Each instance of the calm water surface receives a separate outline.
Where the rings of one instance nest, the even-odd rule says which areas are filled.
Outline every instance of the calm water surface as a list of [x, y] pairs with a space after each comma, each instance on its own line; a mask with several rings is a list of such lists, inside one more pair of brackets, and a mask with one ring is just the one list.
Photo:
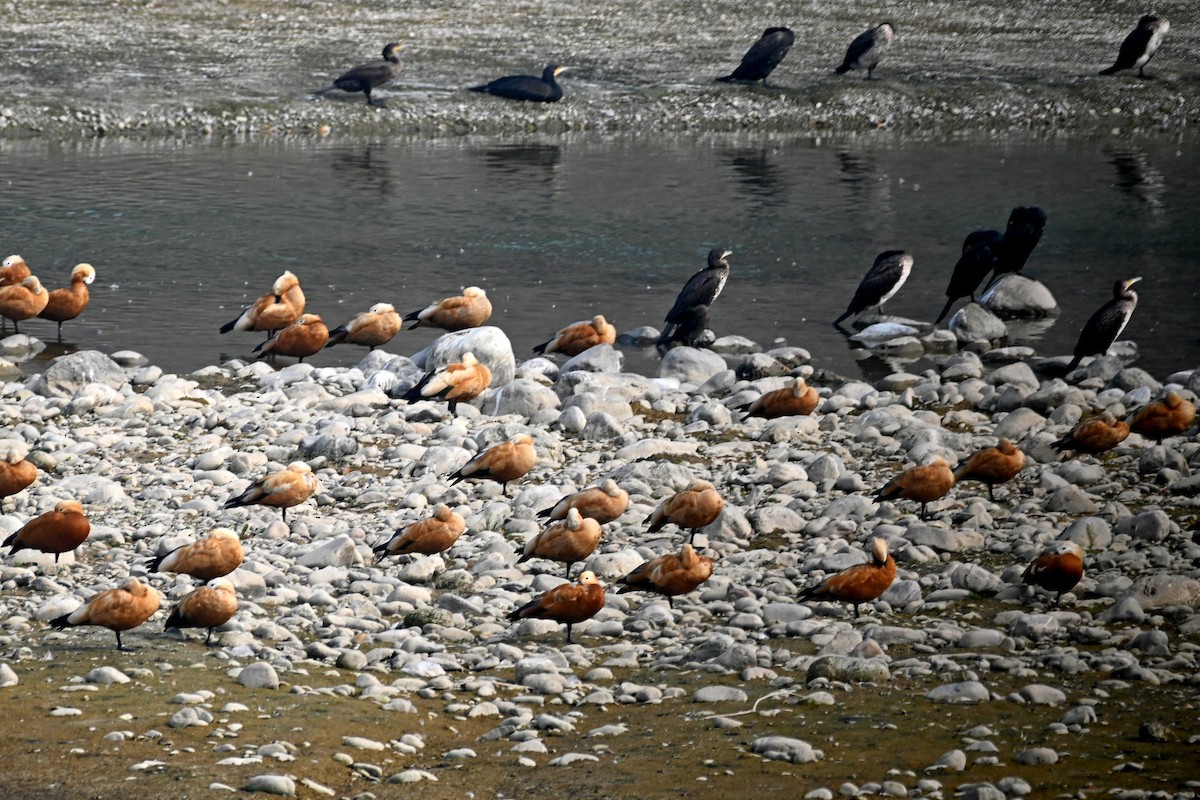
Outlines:
[[[1142, 274], [1141, 303], [1124, 335], [1142, 346], [1142, 366], [1158, 376], [1200, 364], [1200, 220], [1193, 193], [1200, 180], [1200, 156], [1169, 143], [909, 143], [732, 138], [716, 139], [502, 142], [465, 139], [365, 143], [147, 144], [106, 141], [87, 145], [0, 144], [0, 251], [21, 254], [47, 286], [63, 286], [74, 263], [89, 260], [99, 271], [86, 316], [65, 326], [64, 346], [51, 345], [43, 357], [69, 349], [138, 350], [169, 371], [183, 372], [249, 354], [259, 335], [217, 333], [286, 268], [301, 277], [311, 310], [333, 327], [376, 302], [392, 302], [403, 314], [474, 283], [486, 288], [495, 306], [493, 321], [509, 334], [519, 359], [564, 324], [603, 312], [622, 330], [661, 322], [676, 293], [714, 245], [732, 248], [733, 275], [713, 310], [711, 323], [718, 335], [739, 333], [767, 345], [778, 339], [810, 349], [817, 365], [874, 379], [896, 366], [864, 358], [830, 325], [879, 251], [901, 247], [915, 254], [914, 274], [888, 306], [890, 313], [932, 320], [965, 235], [976, 228], [1003, 228], [1011, 206], [1039, 204], [1050, 216], [1045, 235], [1025, 270], [1053, 290], [1064, 312], [1051, 324], [1023, 334], [1042, 354], [1068, 354], [1085, 319], [1108, 298], [1116, 278]], [[437, 335], [421, 330], [402, 333], [389, 349], [411, 355]], [[316, 365], [354, 364], [365, 351], [341, 346], [316, 356]], [[626, 367], [652, 373], [657, 355], [630, 349]], [[53, 342], [53, 323], [37, 320], [21, 330]]]

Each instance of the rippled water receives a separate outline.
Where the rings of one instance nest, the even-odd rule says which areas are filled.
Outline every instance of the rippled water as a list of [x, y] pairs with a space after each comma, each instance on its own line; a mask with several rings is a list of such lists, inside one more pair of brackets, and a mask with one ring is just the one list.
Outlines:
[[[46, 285], [63, 286], [73, 264], [89, 260], [99, 271], [88, 311], [45, 356], [76, 348], [136, 349], [169, 371], [184, 372], [250, 352], [258, 336], [216, 332], [287, 268], [300, 276], [312, 310], [332, 327], [380, 300], [407, 312], [473, 283], [487, 288], [496, 309], [492, 320], [508, 333], [520, 358], [564, 324], [603, 312], [622, 330], [660, 322], [679, 288], [714, 245], [732, 248], [732, 276], [711, 317], [717, 335], [739, 333], [768, 345], [778, 338], [809, 349], [818, 365], [875, 378], [893, 367], [859, 357], [829, 323], [843, 309], [876, 253], [900, 247], [915, 254], [910, 281], [888, 305], [890, 313], [931, 320], [941, 308], [945, 286], [965, 234], [979, 227], [1002, 228], [1012, 206], [1037, 204], [1050, 216], [1044, 238], [1025, 269], [1054, 291], [1064, 312], [1031, 342], [1041, 353], [1069, 353], [1083, 321], [1107, 299], [1114, 279], [1140, 273], [1141, 305], [1124, 334], [1142, 346], [1142, 366], [1160, 376], [1199, 364], [1200, 221], [1192, 188], [1200, 183], [1200, 156], [1168, 142], [898, 143], [888, 138], [823, 142], [805, 138], [720, 139], [582, 139], [521, 142], [463, 139], [307, 144], [145, 144], [111, 141], [67, 146], [38, 143], [0, 145], [0, 251], [22, 254]], [[422, 349], [436, 334], [420, 330], [401, 334], [390, 349], [406, 354]], [[316, 364], [354, 364], [364, 351], [341, 346], [317, 356]], [[656, 354], [629, 350], [627, 365], [652, 372]], [[53, 342], [53, 323], [31, 320], [22, 330]]]

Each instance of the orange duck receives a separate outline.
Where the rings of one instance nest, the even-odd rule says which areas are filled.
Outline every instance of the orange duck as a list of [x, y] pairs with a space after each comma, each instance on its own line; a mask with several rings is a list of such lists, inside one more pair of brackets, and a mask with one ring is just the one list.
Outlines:
[[986, 448], [975, 453], [954, 471], [955, 483], [970, 480], [986, 483], [990, 500], [994, 500], [993, 489], [994, 485], [1004, 483], [1014, 478], [1025, 466], [1025, 455], [1008, 438], [1002, 438], [995, 447]]
[[58, 337], [61, 341], [61, 327], [63, 322], [76, 319], [86, 308], [90, 299], [88, 286], [95, 280], [95, 268], [86, 262], [74, 266], [71, 275], [70, 287], [55, 289], [49, 292], [48, 301], [45, 307], [37, 316], [57, 322], [58, 326]]
[[90, 524], [80, 503], [74, 500], [65, 500], [58, 503], [54, 509], [31, 520], [7, 539], [0, 547], [11, 547], [13, 552], [23, 549], [32, 549], [47, 553], [54, 553], [56, 565], [61, 554], [73, 551], [86, 540], [90, 532]]
[[558, 520], [565, 519], [570, 509], [578, 509], [581, 515], [603, 524], [616, 520], [629, 508], [629, 495], [612, 479], [607, 479], [599, 486], [585, 489], [563, 498], [553, 508], [542, 511], [538, 516]]
[[935, 456], [925, 465], [912, 467], [893, 478], [880, 490], [874, 499], [879, 500], [902, 498], [914, 500], [921, 503], [921, 519], [928, 519], [927, 503], [937, 500], [946, 495], [954, 487], [955, 477], [945, 459]]
[[1171, 390], [1161, 399], [1150, 403], [1137, 411], [1131, 418], [1129, 424], [1130, 429], [1146, 438], [1158, 441], [1187, 432], [1195, 422], [1196, 416], [1195, 405], [1190, 401], [1183, 399], [1179, 393]]
[[253, 304], [245, 308], [239, 316], [221, 327], [220, 333], [226, 333], [234, 330], [241, 331], [267, 331], [270, 338], [278, 330], [292, 324], [303, 314], [306, 301], [298, 279], [292, 272], [286, 271], [275, 280], [271, 292], [264, 294]]
[[572, 507], [568, 512], [566, 518], [551, 525], [527, 541], [522, 555], [518, 560], [517, 564], [533, 558], [542, 558], [566, 563], [566, 577], [569, 581], [571, 568], [573, 564], [586, 558], [594, 552], [600, 541], [601, 535], [600, 523], [593, 519], [582, 517], [578, 509]]
[[534, 347], [533, 352], [547, 355], [557, 352], [570, 357], [576, 356], [596, 345], [605, 344], [612, 345], [616, 340], [616, 329], [601, 315], [595, 315], [591, 321], [585, 320], [574, 323], [562, 329], [550, 340]]
[[252, 505], [259, 505], [280, 508], [283, 521], [286, 522], [286, 509], [303, 503], [314, 496], [319, 489], [319, 485], [308, 463], [298, 461], [290, 464], [283, 470], [271, 474], [253, 483], [239, 495], [226, 501], [223, 507], [227, 509]]
[[820, 397], [815, 389], [807, 386], [802, 377], [796, 377], [787, 387], [765, 393], [755, 400], [740, 407], [749, 416], [760, 416], [766, 418], [776, 418], [785, 416], [810, 415], [820, 402]]
[[1061, 451], [1069, 449], [1092, 454], [1099, 454], [1114, 448], [1128, 437], [1130, 430], [1129, 424], [1118, 420], [1110, 413], [1106, 411], [1098, 416], [1091, 417], [1075, 425], [1072, 431], [1051, 446]]
[[669, 605], [673, 606], [673, 598], [690, 592], [709, 579], [713, 570], [712, 560], [697, 553], [691, 544], [685, 543], [678, 554], [672, 553], [663, 554], [641, 565], [618, 581], [622, 586], [618, 593], [633, 591], [646, 591], [666, 596]]
[[331, 347], [342, 343], [362, 345], [373, 349], [388, 343], [401, 329], [403, 321], [390, 303], [377, 303], [366, 312], [360, 313], [344, 324], [329, 332], [330, 337], [326, 347]]
[[416, 385], [403, 395], [403, 399], [414, 402], [424, 399], [444, 399], [448, 401], [450, 413], [454, 415], [458, 402], [468, 402], [479, 396], [489, 387], [491, 380], [491, 372], [487, 365], [480, 363], [472, 353], [467, 352], [462, 355], [462, 361], [450, 364], [440, 370], [433, 370], [425, 374]]
[[230, 574], [243, 563], [244, 553], [239, 537], [234, 531], [224, 528], [216, 528], [205, 537], [195, 542], [181, 546], [152, 560], [148, 565], [149, 572], [170, 572], [188, 575], [203, 581], [208, 581]]
[[18, 321], [37, 317], [46, 306], [49, 300], [49, 294], [36, 276], [28, 276], [18, 284], [0, 286], [0, 316], [13, 321], [15, 331], [19, 333]]
[[398, 532], [388, 541], [374, 548], [379, 558], [411, 553], [432, 555], [448, 550], [466, 530], [467, 526], [463, 517], [443, 503], [439, 503], [435, 508], [432, 516], [409, 525]]
[[889, 553], [886, 539], [875, 537], [872, 542], [872, 560], [865, 564], [856, 565], [826, 578], [821, 583], [803, 590], [798, 597], [802, 599], [832, 599], [853, 604], [855, 618], [859, 616], [859, 605], [878, 599], [890, 586], [896, 575], [896, 563]]
[[227, 578], [217, 577], [188, 593], [172, 608], [163, 629], [206, 628], [207, 632], [204, 644], [209, 646], [214, 629], [228, 622], [238, 611], [238, 603], [234, 586]]
[[1084, 575], [1084, 552], [1078, 544], [1068, 541], [1060, 541], [1054, 543], [1030, 563], [1022, 574], [1022, 579], [1025, 584], [1037, 586], [1056, 593], [1055, 604], [1060, 603], [1062, 595], [1075, 587]]
[[507, 484], [511, 481], [521, 478], [532, 468], [536, 461], [536, 452], [532, 437], [526, 434], [521, 434], [506, 442], [494, 446], [477, 454], [462, 467], [450, 476], [452, 486], [465, 479], [479, 480], [490, 479], [501, 483], [503, 493], [507, 498]]
[[8, 454], [0, 463], [0, 500], [21, 492], [35, 481], [38, 475], [38, 470], [34, 464], [26, 460], [15, 450], [10, 450]]
[[605, 589], [592, 571], [585, 571], [580, 575], [577, 584], [564, 583], [547, 591], [527, 604], [516, 609], [509, 614], [509, 619], [514, 621], [529, 618], [549, 619], [566, 624], [567, 643], [573, 643], [572, 626], [596, 615], [605, 605]]
[[492, 306], [483, 289], [472, 286], [464, 289], [462, 295], [447, 298], [431, 304], [423, 309], [407, 314], [403, 320], [413, 322], [409, 330], [421, 326], [434, 327], [449, 331], [456, 331], [480, 326], [491, 316]]
[[328, 328], [317, 314], [304, 313], [295, 322], [278, 331], [277, 335], [256, 346], [253, 351], [263, 351], [258, 359], [278, 355], [296, 357], [301, 363], [305, 357], [313, 356], [324, 347], [329, 338]]
[[713, 485], [707, 481], [695, 479], [684, 489], [661, 501], [646, 521], [649, 522], [648, 532], [655, 533], [669, 523], [673, 523], [681, 529], [690, 530], [689, 544], [698, 530], [707, 526], [717, 519], [724, 507], [724, 501]]
[[61, 630], [68, 626], [93, 625], [107, 628], [115, 633], [118, 651], [124, 649], [121, 639], [121, 632], [135, 628], [147, 621], [160, 608], [160, 596], [156, 590], [130, 577], [120, 587], [100, 592], [76, 610], [50, 621], [50, 626]]
[[31, 272], [23, 258], [19, 255], [14, 254], [7, 257], [0, 266], [0, 286], [14, 285], [20, 283], [26, 278], [30, 276]]

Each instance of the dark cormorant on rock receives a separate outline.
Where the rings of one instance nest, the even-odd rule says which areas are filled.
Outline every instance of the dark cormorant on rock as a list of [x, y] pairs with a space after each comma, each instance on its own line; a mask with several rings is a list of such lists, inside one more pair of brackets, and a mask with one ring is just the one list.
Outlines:
[[962, 247], [962, 254], [955, 265], [945, 293], [948, 299], [934, 324], [938, 324], [945, 318], [955, 301], [964, 296], [969, 296], [974, 300], [976, 291], [988, 274], [994, 269], [999, 258], [1003, 235], [997, 230], [978, 230], [967, 235]]
[[867, 69], [866, 79], [871, 79], [875, 68], [882, 59], [894, 38], [895, 32], [891, 23], [884, 22], [859, 34], [850, 44], [842, 64], [835, 69], [835, 74], [843, 74], [852, 69]]
[[363, 92], [369, 105], [384, 106], [384, 100], [372, 100], [371, 93], [373, 89], [388, 83], [398, 76], [402, 68], [399, 56], [402, 44], [391, 42], [384, 46], [381, 59], [357, 65], [338, 77], [331, 85], [319, 90], [314, 94], [320, 94], [337, 89], [350, 93]]
[[733, 252], [719, 248], [713, 248], [708, 254], [706, 267], [692, 275], [678, 295], [673, 306], [665, 317], [666, 325], [659, 340], [660, 343], [687, 340], [680, 335], [683, 330], [693, 341], [706, 326], [711, 305], [720, 294], [729, 276], [730, 267], [726, 260]]
[[1074, 351], [1074, 356], [1067, 368], [1067, 373], [1076, 368], [1085, 355], [1103, 355], [1119, 336], [1127, 324], [1138, 302], [1138, 295], [1130, 288], [1142, 278], [1135, 277], [1119, 280], [1115, 283], [1113, 289], [1113, 298], [1093, 314], [1082, 330]]
[[898, 291], [907, 280], [914, 262], [913, 255], [901, 250], [890, 250], [879, 254], [859, 285], [846, 311], [833, 322], [838, 327], [847, 317], [858, 314], [872, 306], [880, 307]]
[[556, 102], [563, 96], [562, 89], [555, 79], [560, 74], [569, 68], [552, 64], [545, 68], [540, 78], [528, 75], [520, 75], [501, 77], [486, 84], [469, 87], [470, 91], [485, 93], [516, 100], [535, 102]]
[[733, 73], [715, 79], [721, 82], [756, 82], [761, 80], [766, 87], [769, 75], [780, 63], [793, 45], [795, 37], [793, 31], [786, 27], [773, 27], [765, 30], [761, 37], [750, 47]]
[[678, 322], [668, 326], [658, 340], [656, 344], [661, 348], [667, 348], [674, 343], [678, 343], [691, 347], [709, 343], [703, 337], [708, 326], [710, 310], [705, 304], [685, 309], [678, 317]]
[[1164, 18], [1154, 14], [1147, 14], [1140, 19], [1137, 26], [1122, 42], [1116, 62], [1112, 66], [1100, 71], [1099, 75], [1112, 75], [1121, 70], [1137, 68], [1139, 77], [1145, 79], [1151, 77], [1144, 74], [1144, 67], [1155, 54], [1169, 28], [1169, 22]]
[[1005, 274], [1019, 273], [1042, 236], [1047, 219], [1045, 212], [1038, 207], [1018, 207], [1013, 209], [1008, 220], [994, 273], [985, 290]]

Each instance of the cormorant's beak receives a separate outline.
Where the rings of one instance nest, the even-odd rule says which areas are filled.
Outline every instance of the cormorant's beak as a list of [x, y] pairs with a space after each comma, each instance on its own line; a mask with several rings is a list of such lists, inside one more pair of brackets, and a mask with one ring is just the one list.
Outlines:
[[572, 68], [568, 66], [558, 66], [553, 73], [555, 77]]
[[733, 251], [723, 251], [722, 256], [721, 255], [722, 260], [732, 255], [733, 255]]
[[1137, 282], [1141, 281], [1143, 277], [1140, 276], [1136, 277], [1130, 278], [1125, 281], [1125, 288], [1127, 289]]

